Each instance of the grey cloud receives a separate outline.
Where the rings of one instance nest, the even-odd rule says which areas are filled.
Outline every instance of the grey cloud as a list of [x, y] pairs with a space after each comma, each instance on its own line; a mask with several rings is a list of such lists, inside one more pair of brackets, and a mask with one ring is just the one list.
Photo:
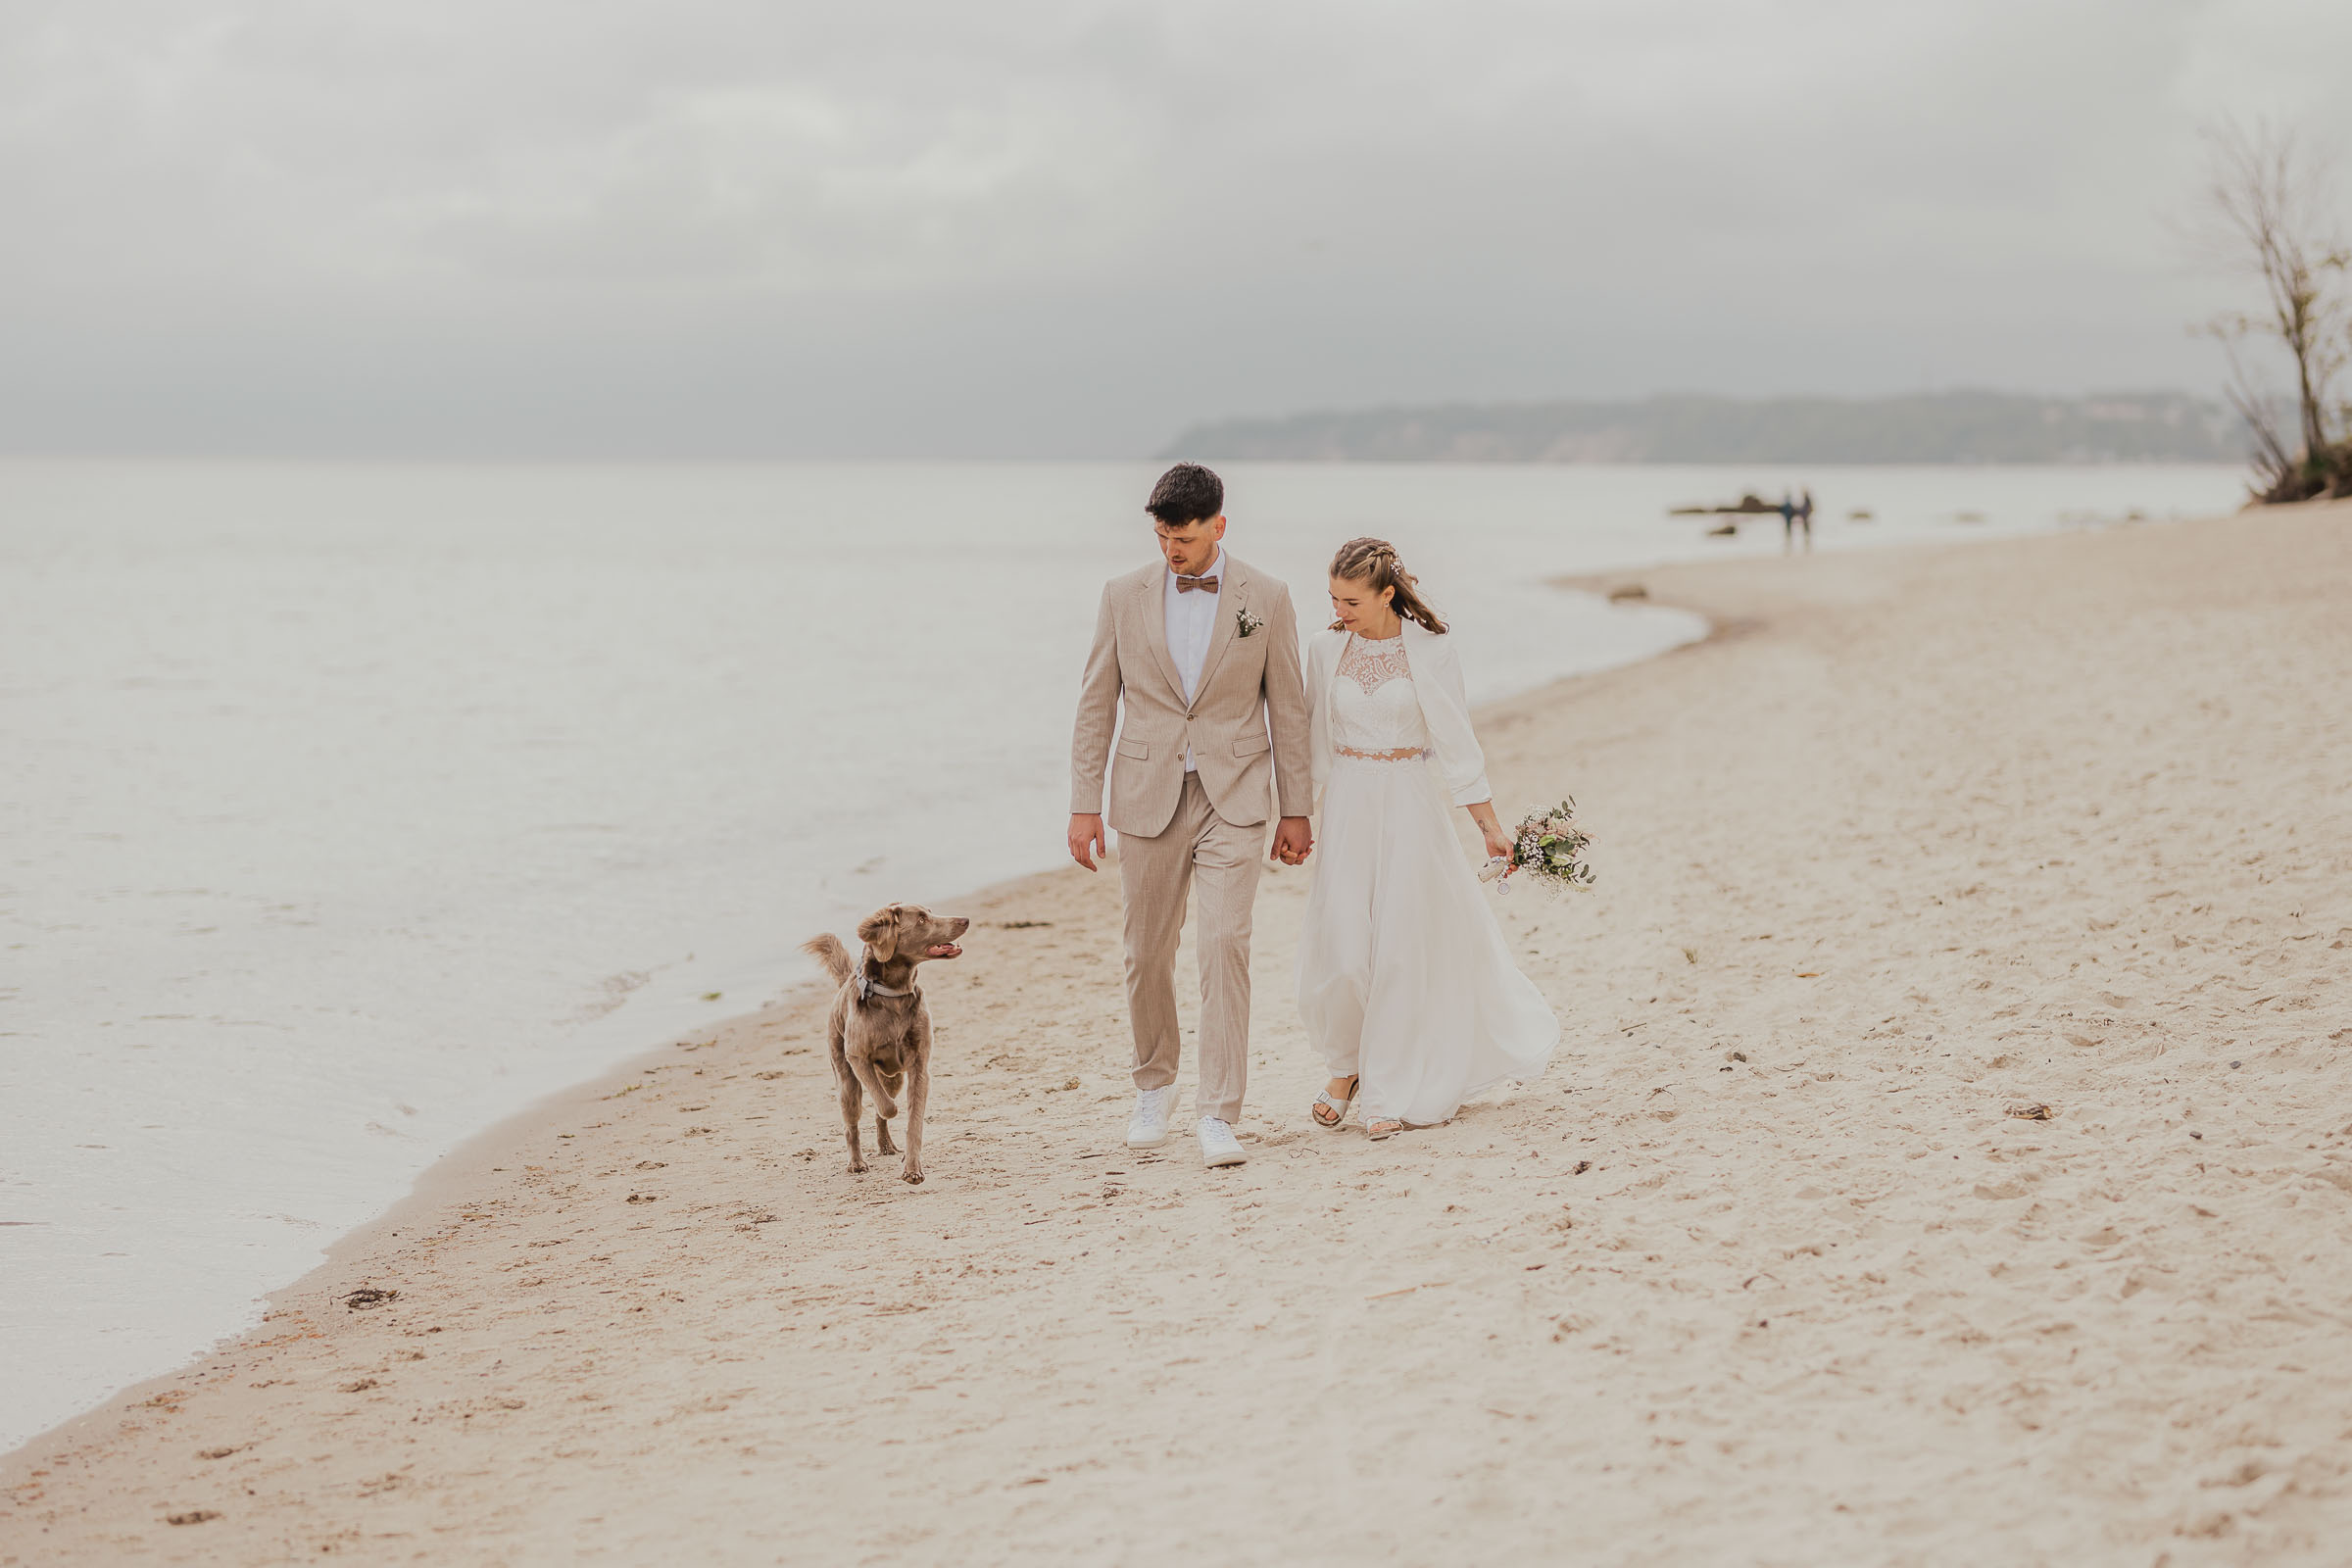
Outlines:
[[2194, 186], [2196, 120], [2221, 109], [2303, 112], [2325, 135], [2352, 136], [2320, 63], [2352, 42], [2352, 18], [2286, 3], [1681, 3], [916, 4], [83, 4], [16, 6], [0, 24], [0, 186], [21, 242], [0, 249], [0, 411], [20, 447], [417, 452], [1099, 454], [1148, 451], [1196, 417], [1398, 399], [1637, 394], [1662, 389], [1852, 392], [1964, 382], [2033, 388], [2212, 383], [2211, 352], [2180, 332], [2225, 287], [2188, 271], [2161, 220]]

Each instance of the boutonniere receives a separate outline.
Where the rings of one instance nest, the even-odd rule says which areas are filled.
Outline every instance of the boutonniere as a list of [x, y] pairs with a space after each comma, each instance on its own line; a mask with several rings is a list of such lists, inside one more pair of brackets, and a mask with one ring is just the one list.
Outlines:
[[1246, 639], [1251, 636], [1263, 628], [1264, 622], [1253, 614], [1247, 607], [1238, 610], [1236, 618], [1237, 630], [1240, 637]]

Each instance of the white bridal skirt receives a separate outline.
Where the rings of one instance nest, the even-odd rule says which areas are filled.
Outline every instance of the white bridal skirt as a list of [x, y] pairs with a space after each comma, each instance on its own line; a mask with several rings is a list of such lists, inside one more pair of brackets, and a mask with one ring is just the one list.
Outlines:
[[1446, 1121], [1468, 1100], [1500, 1085], [1541, 1076], [1556, 1047], [1560, 1027], [1548, 1004], [1516, 966], [1479, 882], [1456, 838], [1448, 801], [1427, 760], [1376, 760], [1338, 756], [1328, 782], [1299, 954], [1298, 990], [1305, 1030], [1335, 1077], [1360, 1075], [1359, 1115], [1426, 1125]]

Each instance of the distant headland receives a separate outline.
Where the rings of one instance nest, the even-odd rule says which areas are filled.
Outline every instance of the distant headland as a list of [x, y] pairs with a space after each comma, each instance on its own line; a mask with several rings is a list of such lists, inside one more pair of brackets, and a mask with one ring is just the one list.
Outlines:
[[1394, 407], [1203, 422], [1186, 429], [1163, 456], [1232, 460], [1598, 464], [1602, 463], [2038, 464], [2132, 462], [2245, 462], [2250, 443], [2241, 417], [2220, 403], [2180, 393], [2144, 392], [2060, 397], [1954, 391], [1868, 399], [1789, 398], [1751, 400], [1683, 394], [1621, 402], [1571, 401]]

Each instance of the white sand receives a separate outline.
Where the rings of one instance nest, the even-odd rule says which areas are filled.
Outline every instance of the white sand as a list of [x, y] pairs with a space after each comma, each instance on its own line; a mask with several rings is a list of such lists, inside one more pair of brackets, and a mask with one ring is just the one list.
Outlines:
[[[1250, 1164], [1212, 1176], [1182, 1144], [1151, 1158], [1118, 1148], [1126, 1092], [1113, 880], [1062, 871], [976, 900], [968, 958], [926, 971], [941, 1041], [927, 1186], [846, 1176], [812, 1000], [748, 1020], [500, 1129], [294, 1291], [263, 1331], [19, 1451], [0, 1470], [0, 1563], [282, 1562], [334, 1554], [414, 1563], [1544, 1561], [1604, 1563], [2338, 1564], [2352, 1556], [2352, 507], [2062, 538], [1653, 571], [1651, 593], [1718, 617], [1707, 645], [1503, 705], [1484, 724], [1506, 808], [1573, 789], [1598, 833], [1603, 891], [1572, 905], [1513, 898], [1504, 916], [1569, 1026], [1561, 1061], [1512, 1101], [1383, 1146], [1307, 1127], [1315, 1073], [1295, 1024], [1288, 973], [1304, 877], [1270, 876], [1261, 903]], [[361, 1284], [401, 1293], [372, 1311], [339, 1304]]]

